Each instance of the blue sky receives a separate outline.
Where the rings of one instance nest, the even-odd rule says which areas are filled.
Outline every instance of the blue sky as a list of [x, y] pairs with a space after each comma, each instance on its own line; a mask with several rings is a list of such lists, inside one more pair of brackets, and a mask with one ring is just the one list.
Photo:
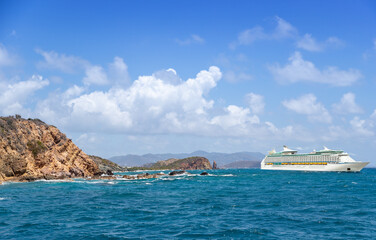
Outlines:
[[0, 1], [0, 88], [0, 115], [20, 114], [25, 117], [39, 118], [58, 127], [88, 153], [108, 157], [115, 155], [133, 153], [189, 152], [199, 150], [226, 152], [245, 151], [265, 151], [285, 145], [305, 151], [320, 149], [323, 145], [348, 151], [356, 159], [376, 162], [368, 157], [376, 145], [376, 90], [376, 3], [372, 1], [70, 1], [17, 1]]

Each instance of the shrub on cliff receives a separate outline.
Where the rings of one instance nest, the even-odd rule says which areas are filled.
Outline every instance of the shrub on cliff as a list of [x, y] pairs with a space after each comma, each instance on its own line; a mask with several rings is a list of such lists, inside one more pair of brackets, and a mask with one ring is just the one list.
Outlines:
[[32, 153], [34, 157], [34, 158], [40, 153], [46, 150], [47, 149], [41, 141], [37, 140], [30, 140], [32, 141], [28, 141], [27, 146], [28, 148]]

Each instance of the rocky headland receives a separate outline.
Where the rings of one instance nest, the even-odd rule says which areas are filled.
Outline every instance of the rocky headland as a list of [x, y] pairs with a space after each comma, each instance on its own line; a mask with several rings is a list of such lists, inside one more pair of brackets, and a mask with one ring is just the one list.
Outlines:
[[[31, 181], [43, 179], [49, 180], [58, 179], [84, 178], [91, 179], [115, 179], [119, 178], [136, 179], [142, 179], [157, 178], [166, 175], [165, 173], [143, 173], [135, 175], [113, 175], [112, 171], [126, 171], [127, 169], [106, 159], [99, 157], [86, 154], [79, 148], [68, 138], [54, 126], [49, 125], [38, 119], [24, 119], [18, 115], [7, 117], [0, 117], [0, 184], [4, 181]], [[175, 170], [179, 169], [181, 171], [172, 171], [169, 175], [189, 174], [185, 170], [213, 169], [209, 160], [203, 157], [191, 157], [182, 159], [170, 159], [163, 161], [158, 161], [144, 170]], [[206, 171], [203, 175], [207, 175]]]
[[91, 155], [88, 156], [97, 164], [100, 171], [104, 173], [107, 173], [108, 171], [115, 172], [119, 172], [125, 171], [128, 170], [124, 167], [122, 167], [115, 163], [107, 159], [102, 158], [97, 156]]
[[29, 181], [41, 179], [60, 179], [78, 177], [91, 177], [102, 173], [95, 162], [68, 138], [55, 127], [47, 124], [38, 119], [24, 119], [17, 115], [14, 117], [0, 117], [0, 181]]

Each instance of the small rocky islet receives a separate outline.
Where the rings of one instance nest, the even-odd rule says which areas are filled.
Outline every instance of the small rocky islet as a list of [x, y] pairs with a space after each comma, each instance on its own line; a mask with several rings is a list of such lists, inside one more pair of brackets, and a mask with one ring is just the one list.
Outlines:
[[[59, 179], [85, 178], [90, 179], [115, 179], [120, 176], [111, 175], [113, 171], [128, 171], [131, 170], [120, 166], [108, 160], [96, 156], [88, 155], [79, 148], [68, 138], [54, 126], [49, 125], [38, 119], [24, 119], [17, 114], [16, 116], [0, 117], [0, 183], [6, 181], [18, 181], [20, 182], [44, 179], [48, 180]], [[182, 171], [172, 171], [168, 175], [176, 175], [186, 173], [185, 170], [212, 169], [208, 159], [201, 157], [192, 157], [184, 159], [170, 159], [152, 164], [150, 168], [143, 170], [172, 170], [179, 169]], [[131, 179], [140, 179], [157, 178], [164, 175], [164, 173], [143, 173], [136, 175], [123, 175], [122, 178]]]

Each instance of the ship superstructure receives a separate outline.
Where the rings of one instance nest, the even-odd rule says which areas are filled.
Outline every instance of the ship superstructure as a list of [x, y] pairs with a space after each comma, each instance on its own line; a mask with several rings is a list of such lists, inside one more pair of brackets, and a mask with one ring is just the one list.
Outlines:
[[287, 146], [284, 146], [283, 151], [277, 152], [274, 150], [270, 151], [268, 155], [265, 157], [261, 163], [261, 169], [274, 170], [290, 170], [313, 171], [334, 171], [357, 172], [363, 169], [369, 162], [362, 162], [356, 161], [349, 156], [349, 154], [341, 150], [331, 150], [326, 147], [322, 150], [318, 151], [314, 151], [310, 153], [298, 154], [296, 150], [289, 149]]

